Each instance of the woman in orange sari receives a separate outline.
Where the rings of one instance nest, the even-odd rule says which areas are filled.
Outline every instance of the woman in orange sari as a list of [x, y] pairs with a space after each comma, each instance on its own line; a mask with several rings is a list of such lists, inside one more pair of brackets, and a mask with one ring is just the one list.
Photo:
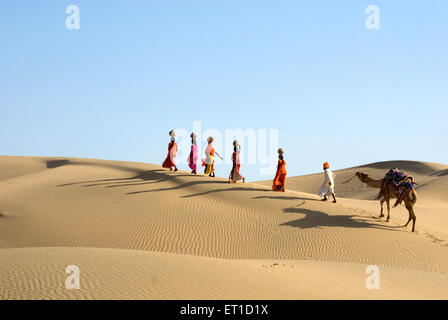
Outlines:
[[168, 154], [165, 160], [162, 165], [163, 168], [168, 168], [172, 171], [174, 166], [174, 171], [178, 171], [178, 170], [175, 164], [175, 158], [177, 154], [178, 148], [177, 144], [175, 142], [175, 136], [176, 134], [174, 130], [172, 130], [168, 133], [171, 137], [171, 141], [168, 146]]
[[206, 158], [202, 159], [202, 166], [205, 167], [204, 170], [204, 175], [210, 175], [208, 176], [213, 177], [215, 176], [214, 169], [214, 163], [215, 159], [214, 155], [215, 151], [212, 144], [214, 140], [214, 138], [212, 137], [208, 137], [207, 139], [208, 145], [205, 150]]
[[286, 163], [283, 158], [284, 150], [280, 148], [278, 151], [279, 155], [279, 157], [276, 175], [273, 181], [273, 184], [272, 189], [275, 191], [281, 191], [285, 192], [285, 188], [286, 176], [287, 173], [286, 168]]
[[214, 149], [212, 144], [214, 140], [214, 138], [210, 136], [207, 140], [208, 141], [208, 145], [205, 150], [206, 158], [202, 160], [202, 166], [205, 167], [204, 171], [204, 175], [207, 175], [211, 177], [215, 177], [215, 171], [214, 167], [215, 157], [215, 152], [222, 160], [222, 158]]

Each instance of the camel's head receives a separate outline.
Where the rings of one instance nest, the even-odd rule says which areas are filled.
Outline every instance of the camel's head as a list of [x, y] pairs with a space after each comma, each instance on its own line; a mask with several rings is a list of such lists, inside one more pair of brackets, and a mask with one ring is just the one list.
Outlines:
[[365, 183], [367, 183], [368, 174], [367, 173], [357, 172], [355, 174], [360, 180], [361, 181]]

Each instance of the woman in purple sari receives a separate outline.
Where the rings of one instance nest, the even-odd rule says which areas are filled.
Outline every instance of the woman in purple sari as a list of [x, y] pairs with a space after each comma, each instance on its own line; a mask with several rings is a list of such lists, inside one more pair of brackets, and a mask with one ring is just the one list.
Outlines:
[[191, 174], [197, 174], [197, 169], [198, 151], [198, 147], [196, 143], [196, 135], [194, 132], [191, 134], [192, 142], [190, 155], [188, 159], [189, 166], [192, 170]]

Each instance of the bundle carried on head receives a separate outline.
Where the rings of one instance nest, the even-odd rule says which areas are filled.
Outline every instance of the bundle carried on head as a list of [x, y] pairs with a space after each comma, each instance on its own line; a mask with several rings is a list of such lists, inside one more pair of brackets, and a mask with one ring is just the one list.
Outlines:
[[192, 144], [196, 145], [197, 144], [196, 141], [197, 136], [195, 132], [192, 132], [190, 136], [192, 140]]
[[284, 149], [283, 148], [279, 148], [278, 150], [278, 154], [281, 155], [285, 154], [284, 153]]
[[210, 135], [207, 139], [208, 143], [212, 143], [214, 140], [215, 139], [211, 136]]
[[234, 140], [233, 143], [234, 148], [235, 152], [240, 150], [241, 147], [238, 141], [239, 140]]
[[171, 142], [174, 143], [175, 141], [176, 134], [175, 130], [171, 130], [169, 133], [169, 134], [171, 138]]

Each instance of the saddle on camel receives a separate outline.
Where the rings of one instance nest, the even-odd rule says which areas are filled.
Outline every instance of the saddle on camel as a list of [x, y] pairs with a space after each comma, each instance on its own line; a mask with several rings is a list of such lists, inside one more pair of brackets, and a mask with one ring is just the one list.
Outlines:
[[398, 206], [403, 200], [411, 191], [414, 187], [415, 182], [414, 181], [414, 177], [410, 175], [403, 171], [401, 171], [397, 168], [389, 169], [389, 172], [385, 176], [382, 181], [380, 191], [376, 200], [381, 199], [386, 191], [388, 186], [390, 185], [394, 187], [397, 196], [397, 200], [393, 206], [394, 207]]

